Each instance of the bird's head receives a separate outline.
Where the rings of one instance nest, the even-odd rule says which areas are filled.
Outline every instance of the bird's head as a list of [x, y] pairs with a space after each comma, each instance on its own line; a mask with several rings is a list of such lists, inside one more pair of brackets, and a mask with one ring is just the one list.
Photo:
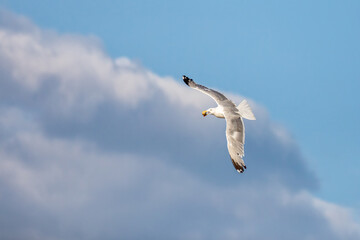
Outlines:
[[209, 114], [213, 114], [213, 108], [210, 108], [202, 112], [202, 114], [204, 117], [208, 115]]

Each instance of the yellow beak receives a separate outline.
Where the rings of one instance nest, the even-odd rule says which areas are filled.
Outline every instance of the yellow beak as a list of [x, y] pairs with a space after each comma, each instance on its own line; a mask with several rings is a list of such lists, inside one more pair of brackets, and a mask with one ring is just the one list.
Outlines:
[[203, 111], [202, 114], [204, 117], [207, 115], [207, 111]]

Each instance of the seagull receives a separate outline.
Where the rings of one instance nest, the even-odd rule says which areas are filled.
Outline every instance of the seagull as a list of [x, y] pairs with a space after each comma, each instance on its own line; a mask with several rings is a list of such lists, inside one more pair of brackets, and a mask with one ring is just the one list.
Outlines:
[[250, 120], [256, 120], [256, 119], [251, 109], [246, 100], [244, 100], [237, 106], [230, 100], [226, 98], [223, 94], [196, 83], [191, 79], [184, 75], [183, 76], [183, 80], [188, 86], [201, 92], [213, 98], [218, 105], [216, 108], [210, 108], [202, 112], [202, 114], [204, 117], [210, 114], [218, 118], [225, 118], [226, 122], [226, 131], [227, 145], [230, 157], [235, 168], [238, 173], [243, 173], [246, 168], [245, 162], [243, 161], [244, 153], [245, 133], [245, 129], [243, 121], [243, 118]]

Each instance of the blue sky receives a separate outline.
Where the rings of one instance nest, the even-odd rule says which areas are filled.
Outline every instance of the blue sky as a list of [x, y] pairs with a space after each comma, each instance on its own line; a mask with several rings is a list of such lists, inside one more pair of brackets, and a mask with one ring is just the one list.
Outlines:
[[[181, 82], [181, 75], [186, 74], [203, 84], [236, 95], [244, 96], [254, 101], [258, 121], [250, 123], [245, 160], [254, 156], [253, 174], [248, 173], [245, 183], [263, 188], [256, 180], [280, 179], [288, 183], [277, 188], [295, 192], [292, 199], [314, 202], [311, 197], [317, 197], [327, 202], [350, 208], [355, 215], [359, 213], [359, 154], [360, 130], [357, 124], [360, 120], [358, 88], [360, 83], [360, 38], [359, 21], [360, 4], [356, 1], [227, 1], [221, 4], [196, 1], [171, 2], [167, 1], [63, 1], [55, 3], [51, 1], [0, 1], [2, 8], [17, 15], [4, 14], [2, 21], [5, 29], [23, 25], [19, 19], [22, 15], [34, 23], [27, 23], [24, 28], [37, 29], [42, 33], [40, 37], [31, 33], [28, 38], [43, 43], [44, 53], [51, 49], [61, 52], [61, 46], [68, 50], [63, 64], [48, 60], [40, 53], [35, 66], [24, 67], [16, 57], [20, 55], [25, 62], [27, 55], [21, 52], [21, 41], [11, 41], [19, 50], [13, 61], [7, 54], [2, 57], [3, 90], [2, 121], [2, 129], [7, 129], [8, 119], [16, 119], [17, 123], [2, 140], [7, 146], [1, 154], [21, 161], [21, 153], [12, 153], [11, 142], [17, 141], [23, 144], [23, 153], [33, 149], [54, 148], [53, 152], [40, 151], [39, 159], [45, 159], [50, 155], [57, 159], [87, 157], [88, 144], [97, 146], [94, 155], [100, 158], [106, 155], [108, 165], [114, 164], [111, 154], [136, 154], [138, 134], [145, 133], [139, 151], [142, 156], [150, 155], [160, 166], [158, 183], [164, 184], [164, 172], [173, 167], [180, 167], [179, 178], [190, 175], [191, 179], [201, 176], [192, 191], [196, 192], [202, 180], [213, 181], [219, 191], [225, 191], [220, 187], [234, 180], [233, 176], [224, 176], [222, 171], [231, 166], [218, 161], [226, 152], [225, 142], [219, 143], [214, 136], [223, 136], [223, 122], [217, 119], [198, 120], [193, 114], [189, 118], [201, 126], [214, 127], [220, 129], [210, 138], [205, 129], [195, 133], [209, 138], [205, 143], [194, 138], [190, 131], [196, 131], [180, 121], [187, 121], [180, 111], [164, 118], [174, 123], [161, 125], [165, 113], [152, 106], [160, 106], [164, 99], [169, 102], [164, 109], [171, 112], [177, 105], [172, 103], [168, 91], [155, 88], [154, 92], [161, 92], [161, 97], [146, 97], [145, 91], [154, 79], [146, 75], [141, 75], [142, 71], [153, 73], [158, 79]], [[142, 87], [139, 92], [130, 84], [128, 92], [135, 96], [133, 102], [127, 103], [127, 93], [120, 90], [113, 94], [108, 88], [112, 83], [100, 84], [91, 72], [70, 70], [71, 41], [74, 41], [74, 50], [84, 62], [82, 67], [92, 66], [96, 76], [108, 76], [121, 80], [129, 76]], [[26, 187], [37, 202], [53, 196], [37, 185], [35, 179], [33, 185]], [[180, 142], [188, 139], [199, 148], [195, 152], [185, 153], [177, 147]], [[16, 168], [10, 161], [3, 163], [18, 176], [22, 171], [30, 175], [42, 169]], [[212, 149], [208, 157], [209, 173], [204, 172], [200, 153], [208, 151], [209, 145]], [[107, 63], [119, 58], [119, 67], [104, 75]], [[64, 156], [56, 153], [78, 141], [80, 146]], [[133, 116], [137, 124], [131, 127], [132, 119], [112, 110], [114, 106]], [[116, 119], [122, 119], [129, 125], [128, 129], [116, 128]], [[190, 160], [184, 162], [163, 160], [176, 155]], [[63, 105], [57, 105], [63, 93], [71, 98]], [[86, 172], [90, 175], [97, 163], [95, 156]], [[213, 103], [195, 94], [193, 98], [205, 103], [202, 107]], [[26, 136], [32, 136], [40, 142], [35, 146], [26, 140]], [[165, 143], [157, 135], [167, 140], [167, 151], [154, 147]], [[127, 157], [118, 167], [132, 169]], [[66, 166], [55, 164], [48, 169], [58, 168], [68, 172]], [[91, 101], [79, 90], [85, 85]], [[269, 167], [274, 174], [264, 173], [263, 166]], [[304, 204], [293, 210], [308, 209], [309, 205]], [[24, 82], [17, 84], [19, 77], [14, 72], [24, 77]], [[63, 191], [59, 190], [61, 197], [74, 190]], [[191, 108], [197, 115], [201, 109], [196, 106]], [[50, 102], [61, 109], [55, 113]], [[142, 122], [142, 113], [146, 113], [147, 123]], [[278, 139], [282, 132], [286, 132], [284, 140]], [[93, 198], [88, 207], [100, 201]], [[291, 213], [279, 207], [284, 216]], [[40, 101], [43, 97], [48, 99], [49, 105]], [[255, 199], [248, 198], [243, 204], [248, 204]], [[184, 206], [191, 201], [184, 196]], [[83, 117], [71, 116], [78, 111]], [[135, 219], [139, 212], [129, 213]], [[159, 132], [150, 130], [155, 124]], [[73, 160], [81, 167], [82, 160]], [[172, 181], [176, 186], [177, 178], [172, 176]], [[161, 207], [164, 216], [170, 214]], [[44, 211], [42, 218], [46, 219], [48, 212]], [[33, 120], [24, 126], [27, 118]], [[83, 183], [77, 180], [79, 190]], [[134, 106], [128, 110], [126, 103]], [[157, 223], [161, 225], [165, 221], [160, 219]], [[192, 94], [189, 90], [180, 94]], [[103, 172], [111, 171], [104, 166]], [[320, 218], [316, 223], [323, 226]], [[8, 186], [22, 181], [16, 180]], [[45, 77], [40, 73], [48, 71]], [[173, 128], [183, 129], [171, 132]], [[277, 200], [271, 199], [277, 207]], [[3, 49], [11, 49], [8, 44]], [[13, 91], [13, 96], [5, 94]], [[144, 99], [150, 100], [146, 106]], [[101, 89], [98, 94], [94, 89]], [[301, 189], [307, 192], [304, 196]], [[192, 166], [194, 161], [200, 162]]]

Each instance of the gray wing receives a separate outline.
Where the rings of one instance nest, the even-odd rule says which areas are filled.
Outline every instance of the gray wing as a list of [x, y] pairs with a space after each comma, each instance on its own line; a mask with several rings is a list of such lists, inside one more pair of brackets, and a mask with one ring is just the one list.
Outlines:
[[232, 111], [230, 113], [228, 112], [224, 114], [227, 123], [226, 128], [226, 134], [228, 150], [233, 164], [237, 171], [241, 173], [246, 169], [246, 166], [242, 158], [244, 155], [245, 130], [241, 116]]
[[214, 90], [208, 88], [199, 84], [197, 84], [191, 79], [183, 75], [183, 79], [186, 84], [190, 87], [194, 89], [198, 90], [208, 95], [214, 99], [219, 106], [222, 101], [228, 100], [224, 95]]

